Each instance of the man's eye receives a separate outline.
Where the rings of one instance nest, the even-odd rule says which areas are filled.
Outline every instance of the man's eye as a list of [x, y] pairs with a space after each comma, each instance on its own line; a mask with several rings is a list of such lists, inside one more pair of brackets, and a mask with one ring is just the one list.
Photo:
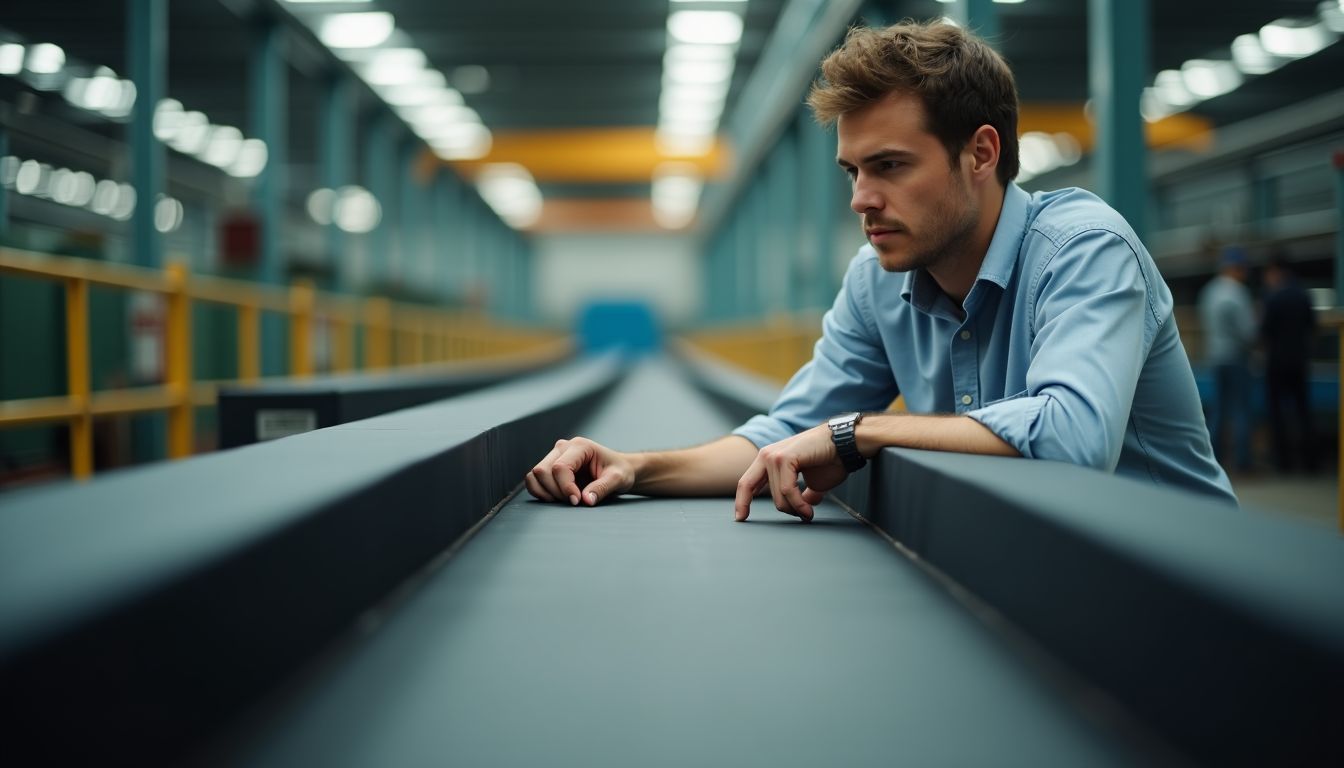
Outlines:
[[879, 163], [879, 170], [886, 171], [895, 170], [905, 165], [905, 162], [894, 160], [886, 160]]

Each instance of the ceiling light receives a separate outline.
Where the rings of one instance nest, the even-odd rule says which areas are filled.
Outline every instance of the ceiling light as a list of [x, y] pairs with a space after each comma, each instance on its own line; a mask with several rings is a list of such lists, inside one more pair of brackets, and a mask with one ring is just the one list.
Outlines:
[[733, 44], [740, 40], [743, 27], [742, 18], [735, 13], [727, 11], [675, 11], [669, 15], [667, 29], [673, 39], [681, 42], [699, 44]]
[[94, 195], [88, 206], [90, 210], [101, 215], [110, 215], [116, 207], [119, 193], [119, 185], [112, 180], [104, 179], [96, 183]]
[[427, 59], [422, 51], [412, 48], [397, 48], [378, 51], [360, 70], [363, 79], [371, 85], [397, 85], [418, 82], [425, 77], [422, 73], [426, 71]]
[[182, 123], [183, 105], [179, 101], [172, 99], [163, 99], [156, 106], [153, 121], [153, 130], [155, 137], [164, 142], [171, 141], [176, 135]]
[[220, 168], [230, 167], [238, 158], [244, 138], [240, 130], [231, 126], [218, 126], [211, 133], [209, 143], [200, 157], [206, 162]]
[[734, 57], [734, 50], [731, 46], [721, 45], [701, 45], [678, 43], [668, 47], [664, 55], [664, 65], [685, 61], [732, 61]]
[[1174, 107], [1183, 108], [1193, 104], [1199, 100], [1187, 87], [1181, 72], [1177, 70], [1163, 70], [1155, 77], [1155, 88], [1165, 103]]
[[311, 192], [306, 201], [306, 209], [313, 221], [323, 227], [333, 223], [335, 205], [337, 194], [335, 190], [327, 188], [321, 188]]
[[265, 167], [268, 159], [268, 152], [265, 142], [259, 139], [249, 138], [242, 142], [237, 160], [225, 171], [231, 175], [240, 178], [249, 178], [257, 176]]
[[181, 152], [189, 154], [196, 154], [204, 148], [209, 137], [209, 125], [208, 120], [204, 114], [198, 111], [190, 111], [182, 114], [176, 133], [169, 141], [170, 145]]
[[63, 69], [66, 59], [65, 53], [59, 46], [48, 43], [41, 43], [31, 47], [28, 51], [26, 68], [31, 72], [37, 74], [54, 74], [59, 72]]
[[354, 185], [342, 187], [336, 192], [332, 218], [337, 227], [344, 231], [354, 233], [366, 233], [373, 230], [381, 220], [381, 207], [374, 195], [364, 188]]
[[16, 75], [22, 71], [25, 52], [25, 46], [15, 43], [0, 44], [0, 74], [7, 75]]
[[1318, 15], [1322, 22], [1328, 29], [1337, 33], [1344, 33], [1344, 0], [1325, 0], [1318, 5]]
[[156, 203], [154, 211], [154, 223], [157, 230], [162, 233], [169, 233], [175, 231], [181, 226], [183, 219], [183, 205], [177, 200], [169, 196], [161, 196]]
[[323, 19], [320, 26], [319, 37], [323, 43], [332, 48], [370, 48], [381, 44], [389, 38], [394, 28], [394, 19], [391, 13], [383, 12], [358, 12], [333, 14]]
[[725, 83], [731, 79], [733, 72], [733, 64], [731, 60], [723, 61], [683, 61], [673, 62], [665, 66], [662, 81], [666, 84], [708, 84]]
[[1205, 99], [1214, 98], [1236, 89], [1244, 79], [1230, 61], [1218, 60], [1192, 59], [1182, 65], [1181, 72], [1183, 83], [1192, 95]]
[[137, 201], [137, 192], [130, 184], [123, 183], [118, 185], [115, 205], [109, 215], [116, 220], [125, 221], [130, 219], [134, 212]]
[[1234, 64], [1242, 73], [1258, 75], [1270, 72], [1277, 68], [1278, 64], [1274, 56], [1265, 51], [1258, 36], [1253, 34], [1244, 34], [1236, 37], [1231, 46], [1231, 50]]
[[1267, 24], [1260, 29], [1259, 38], [1262, 45], [1268, 53], [1289, 57], [1302, 57], [1315, 53], [1334, 42], [1336, 36], [1321, 23], [1306, 19], [1288, 19], [1284, 18]]

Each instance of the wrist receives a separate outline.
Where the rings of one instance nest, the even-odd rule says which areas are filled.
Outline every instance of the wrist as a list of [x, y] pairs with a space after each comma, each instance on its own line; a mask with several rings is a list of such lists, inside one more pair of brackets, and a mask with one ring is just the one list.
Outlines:
[[855, 434], [856, 447], [863, 457], [870, 459], [878, 452], [889, 443], [885, 442], [882, 436], [883, 428], [883, 422], [891, 418], [891, 414], [868, 414], [856, 425]]

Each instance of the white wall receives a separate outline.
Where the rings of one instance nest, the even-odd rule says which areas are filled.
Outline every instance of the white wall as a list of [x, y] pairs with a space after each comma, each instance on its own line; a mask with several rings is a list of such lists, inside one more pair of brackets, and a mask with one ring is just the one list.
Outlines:
[[676, 326], [695, 321], [702, 305], [702, 265], [694, 241], [685, 234], [618, 234], [578, 233], [535, 235], [536, 270], [533, 284], [534, 304], [539, 315], [546, 322], [571, 327], [579, 309], [592, 299], [644, 300], [654, 308], [664, 326]]

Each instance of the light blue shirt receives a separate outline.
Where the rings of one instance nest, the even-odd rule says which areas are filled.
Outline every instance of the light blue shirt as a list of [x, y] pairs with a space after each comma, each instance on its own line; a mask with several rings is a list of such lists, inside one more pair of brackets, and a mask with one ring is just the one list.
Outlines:
[[757, 415], [733, 432], [762, 447], [807, 429], [842, 411], [881, 411], [900, 393], [912, 413], [965, 414], [984, 425], [1026, 457], [1063, 461], [1235, 500], [1228, 478], [1215, 460], [1191, 368], [1172, 313], [1173, 299], [1153, 260], [1125, 220], [1096, 196], [1075, 188], [1031, 195], [1010, 183], [988, 252], [961, 311], [925, 271], [884, 272], [872, 247], [865, 245], [851, 262], [811, 359], [788, 383], [768, 415]]

